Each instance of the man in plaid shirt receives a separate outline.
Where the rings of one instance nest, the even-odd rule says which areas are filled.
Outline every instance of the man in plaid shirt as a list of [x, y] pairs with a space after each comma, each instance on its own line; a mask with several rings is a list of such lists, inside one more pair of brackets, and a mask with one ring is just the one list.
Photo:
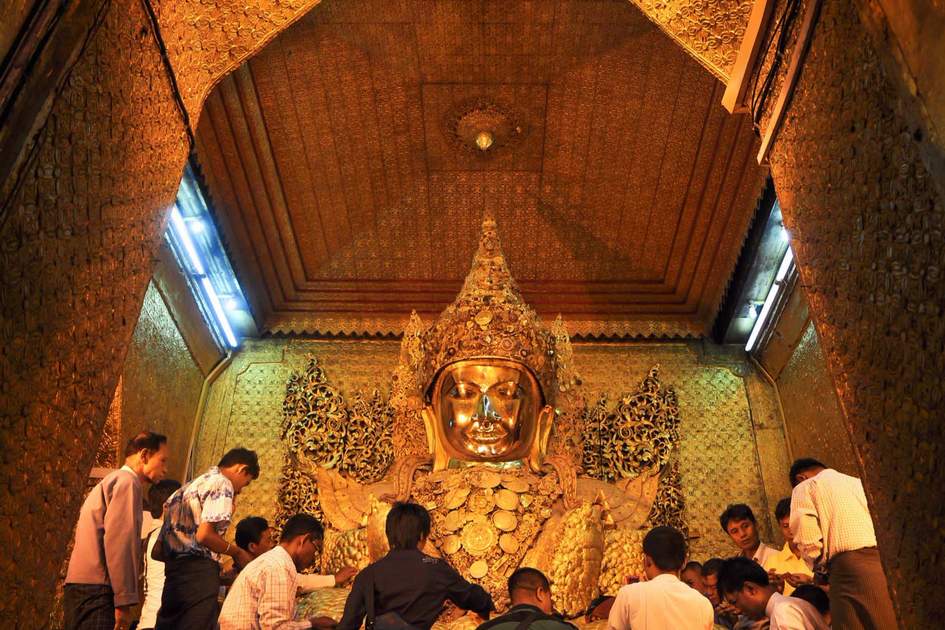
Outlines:
[[288, 519], [284, 527], [278, 545], [250, 562], [238, 575], [225, 601], [219, 617], [219, 630], [302, 630], [312, 628], [326, 630], [336, 625], [332, 619], [322, 617], [295, 621], [296, 597], [299, 586], [298, 572], [310, 566], [321, 550], [323, 535], [323, 526], [313, 516], [298, 514]]

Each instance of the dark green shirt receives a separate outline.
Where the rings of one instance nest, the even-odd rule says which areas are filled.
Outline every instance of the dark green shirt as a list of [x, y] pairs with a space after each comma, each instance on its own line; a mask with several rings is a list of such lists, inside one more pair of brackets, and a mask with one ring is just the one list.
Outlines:
[[480, 625], [476, 630], [515, 630], [529, 615], [534, 616], [534, 621], [527, 627], [531, 630], [578, 630], [575, 626], [558, 617], [546, 614], [537, 607], [529, 604], [519, 604], [511, 608], [506, 614], [492, 619]]

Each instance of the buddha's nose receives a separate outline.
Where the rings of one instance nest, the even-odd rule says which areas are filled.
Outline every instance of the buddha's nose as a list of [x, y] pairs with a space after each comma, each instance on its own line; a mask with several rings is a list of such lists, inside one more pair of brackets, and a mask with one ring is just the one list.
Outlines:
[[488, 395], [483, 395], [480, 399], [479, 404], [477, 407], [477, 413], [478, 419], [482, 422], [490, 423], [496, 419], [497, 415], [493, 407], [490, 399]]

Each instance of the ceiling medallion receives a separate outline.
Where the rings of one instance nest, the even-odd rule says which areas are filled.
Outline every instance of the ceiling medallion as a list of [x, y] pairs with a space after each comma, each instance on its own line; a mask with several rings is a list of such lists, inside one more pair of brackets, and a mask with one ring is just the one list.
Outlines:
[[483, 157], [490, 157], [498, 152], [512, 148], [527, 136], [527, 128], [520, 116], [504, 105], [484, 97], [480, 97], [461, 102], [449, 110], [444, 119], [444, 133], [453, 146], [467, 153]]

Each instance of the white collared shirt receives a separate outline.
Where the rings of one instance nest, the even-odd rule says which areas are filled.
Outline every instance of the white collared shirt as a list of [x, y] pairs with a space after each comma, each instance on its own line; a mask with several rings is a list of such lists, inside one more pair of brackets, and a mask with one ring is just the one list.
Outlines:
[[762, 542], [760, 542], [752, 558], [758, 564], [767, 569], [767, 563], [778, 555], [778, 550]]
[[608, 630], [709, 630], [713, 629], [714, 611], [711, 603], [704, 595], [680, 581], [674, 574], [661, 574], [650, 580], [620, 587], [608, 618]]
[[224, 602], [219, 618], [219, 630], [300, 630], [312, 628], [308, 620], [295, 621], [295, 617], [298, 576], [293, 560], [283, 546], [278, 545], [254, 559], [240, 572]]
[[771, 595], [766, 606], [766, 614], [770, 623], [770, 630], [829, 630], [822, 616], [813, 605], [806, 601], [798, 598], [785, 596], [776, 592]]
[[791, 529], [794, 533], [794, 541], [805, 560], [812, 566], [817, 563], [825, 565], [838, 553], [876, 546], [875, 532], [861, 481], [832, 469], [826, 469], [797, 485], [792, 492], [790, 519]]

